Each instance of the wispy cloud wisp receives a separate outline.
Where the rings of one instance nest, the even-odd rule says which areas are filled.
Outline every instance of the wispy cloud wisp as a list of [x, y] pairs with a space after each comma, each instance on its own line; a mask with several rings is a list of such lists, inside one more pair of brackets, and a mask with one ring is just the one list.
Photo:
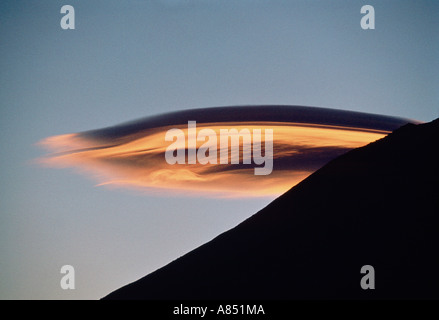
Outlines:
[[[186, 110], [142, 119], [137, 121], [102, 129], [79, 133], [67, 134], [50, 137], [38, 142], [51, 153], [38, 161], [45, 165], [61, 168], [72, 167], [96, 180], [100, 186], [108, 186], [135, 189], [150, 193], [172, 195], [185, 195], [219, 197], [274, 197], [286, 191], [332, 159], [347, 151], [367, 144], [380, 138], [409, 121], [405, 119], [336, 110], [317, 108], [276, 106], [228, 107]], [[204, 129], [211, 129], [219, 136], [221, 129], [249, 129], [273, 130], [273, 171], [268, 175], [254, 175], [255, 163], [247, 164], [219, 164], [177, 164], [171, 165], [166, 162], [165, 153], [170, 142], [164, 140], [167, 131], [176, 128], [188, 135], [188, 121], [196, 121], [197, 131]], [[204, 143], [197, 141], [197, 149]], [[187, 153], [188, 144], [186, 139], [185, 149]]]

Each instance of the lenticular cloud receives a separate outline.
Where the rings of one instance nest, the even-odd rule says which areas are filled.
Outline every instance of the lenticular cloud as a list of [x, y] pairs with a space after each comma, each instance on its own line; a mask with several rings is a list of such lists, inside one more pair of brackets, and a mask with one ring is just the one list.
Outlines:
[[[139, 190], [151, 194], [202, 196], [215, 197], [275, 197], [286, 191], [332, 159], [350, 150], [367, 144], [381, 138], [393, 130], [407, 123], [415, 121], [393, 117], [329, 109], [294, 106], [241, 106], [239, 107], [222, 107], [186, 110], [154, 116], [106, 128], [77, 133], [72, 133], [48, 137], [38, 143], [50, 152], [38, 161], [43, 165], [59, 168], [73, 168], [96, 180], [99, 186], [106, 186]], [[227, 161], [220, 161], [220, 153], [226, 151], [215, 136], [220, 137], [221, 131], [226, 129], [230, 132], [256, 132], [273, 132], [273, 136], [269, 138], [272, 145], [272, 171], [265, 175], [254, 175], [255, 168], [261, 167], [261, 162], [251, 158], [253, 144], [247, 144], [240, 138], [239, 158], [232, 161], [232, 149]], [[184, 160], [171, 165], [165, 156], [172, 142], [165, 140], [166, 133], [173, 129], [185, 135], [175, 152], [184, 153]], [[207, 144], [206, 136], [196, 139], [203, 130], [210, 133], [210, 153], [214, 150], [219, 154], [208, 154], [210, 161], [188, 161], [192, 155], [200, 154], [202, 148]], [[196, 122], [196, 131], [190, 132], [189, 121]], [[243, 161], [247, 152], [251, 161]], [[262, 153], [270, 151], [265, 148]]]

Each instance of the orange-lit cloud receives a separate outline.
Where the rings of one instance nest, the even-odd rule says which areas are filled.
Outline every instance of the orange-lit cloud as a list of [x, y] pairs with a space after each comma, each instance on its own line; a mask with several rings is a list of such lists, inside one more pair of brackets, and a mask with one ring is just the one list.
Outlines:
[[[402, 119], [375, 116], [386, 123], [374, 124], [373, 118], [368, 121], [372, 123], [367, 125], [351, 118], [359, 115], [354, 113], [335, 111], [337, 117], [329, 121], [323, 116], [327, 113], [331, 114], [331, 110], [314, 108], [302, 109], [295, 107], [275, 109], [276, 107], [261, 109], [249, 107], [235, 107], [222, 110], [218, 108], [185, 111], [141, 120], [140, 121], [94, 131], [55, 136], [44, 139], [40, 144], [52, 153], [39, 161], [44, 164], [53, 167], [63, 168], [72, 167], [95, 179], [99, 185], [141, 190], [150, 193], [169, 195], [187, 195], [221, 197], [246, 197], [277, 196], [291, 188], [330, 160], [347, 151], [367, 144], [380, 138], [406, 122]], [[187, 138], [188, 128], [188, 121], [197, 121], [197, 131], [208, 128], [213, 130], [219, 137], [220, 129], [263, 129], [273, 129], [273, 171], [268, 175], [254, 175], [255, 164], [218, 164], [177, 164], [171, 165], [166, 162], [165, 151], [171, 142], [165, 141], [165, 135], [168, 130], [175, 128], [182, 130]], [[276, 117], [263, 117], [263, 112], [278, 112]], [[229, 111], [228, 117], [218, 116]], [[197, 149], [203, 143], [197, 141]], [[257, 112], [262, 115], [258, 119]], [[323, 119], [319, 119], [319, 113]], [[186, 140], [185, 149], [188, 145]]]

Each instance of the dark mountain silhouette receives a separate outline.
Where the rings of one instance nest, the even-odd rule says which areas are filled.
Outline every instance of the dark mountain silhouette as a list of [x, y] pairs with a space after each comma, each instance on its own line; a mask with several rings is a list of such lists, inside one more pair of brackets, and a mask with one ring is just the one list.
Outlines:
[[[114, 291], [103, 299], [420, 299], [439, 298], [439, 119], [425, 124], [407, 124], [384, 138], [361, 148], [350, 151], [329, 163], [244, 222], [164, 267], [133, 283]], [[363, 290], [359, 284], [363, 275], [359, 271], [364, 264], [375, 268], [375, 289]]]

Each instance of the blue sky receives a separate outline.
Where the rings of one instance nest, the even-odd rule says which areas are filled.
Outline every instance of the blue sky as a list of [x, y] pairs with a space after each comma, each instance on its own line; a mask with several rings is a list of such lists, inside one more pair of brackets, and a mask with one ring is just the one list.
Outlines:
[[[176, 197], [172, 194], [147, 196], [125, 191], [96, 187], [93, 181], [66, 170], [43, 169], [32, 162], [44, 153], [35, 144], [46, 137], [110, 126], [123, 122], [168, 111], [219, 106], [262, 104], [305, 105], [375, 113], [431, 121], [439, 116], [438, 92], [439, 58], [439, 3], [435, 1], [324, 1], [239, 0], [233, 1], [198, 0], [116, 1], [7, 1], [0, 2], [0, 146], [2, 151], [0, 170], [0, 299], [96, 299], [162, 266], [235, 225], [267, 204], [272, 199], [230, 200]], [[66, 264], [74, 265], [76, 273], [76, 289], [69, 291], [60, 289], [60, 267]], [[365, 3], [375, 6], [376, 30], [362, 30], [360, 9]], [[76, 30], [62, 30], [60, 8], [66, 4], [75, 6]]]

